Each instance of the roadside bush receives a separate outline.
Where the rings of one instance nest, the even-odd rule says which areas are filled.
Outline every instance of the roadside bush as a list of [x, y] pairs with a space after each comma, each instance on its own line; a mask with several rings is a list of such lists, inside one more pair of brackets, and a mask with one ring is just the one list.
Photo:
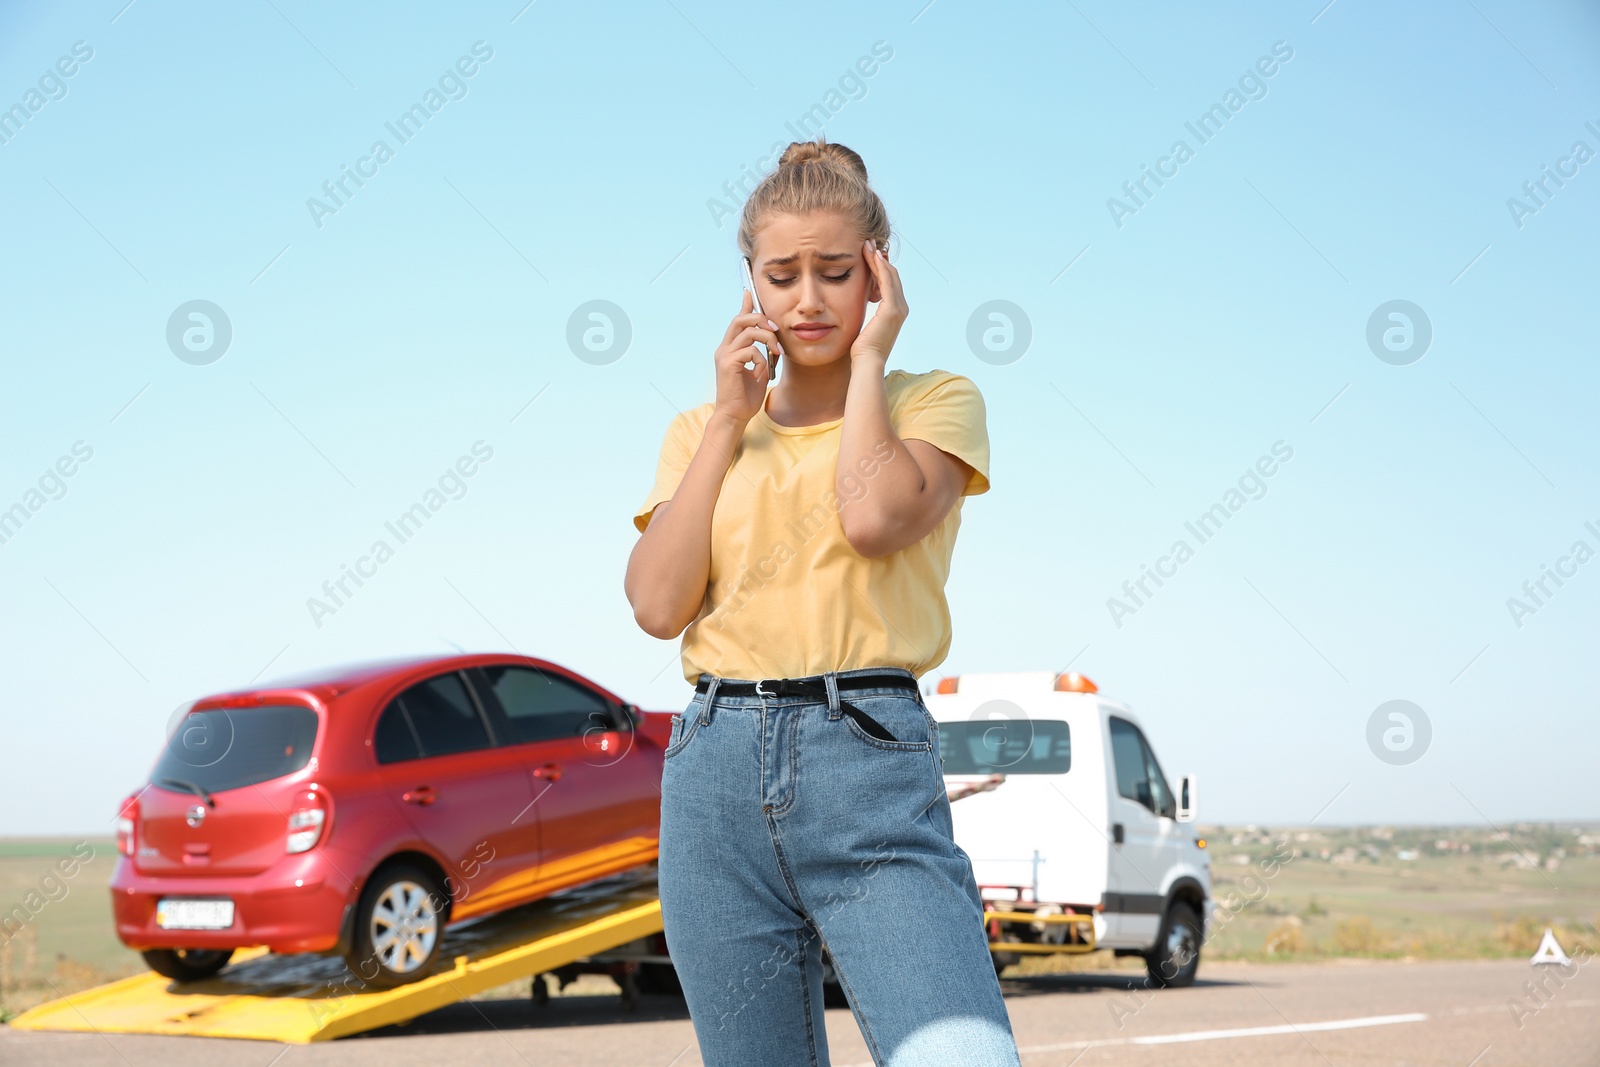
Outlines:
[[[1540, 943], [1545, 927], [1553, 925], [1546, 920], [1527, 916], [1520, 916], [1510, 920], [1503, 919], [1496, 923], [1494, 937], [1507, 950], [1513, 953], [1521, 951], [1531, 954]], [[1561, 939], [1559, 930], [1556, 938]]]
[[1309, 943], [1305, 933], [1303, 921], [1296, 916], [1289, 916], [1279, 923], [1267, 934], [1263, 947], [1267, 955], [1295, 955], [1305, 953], [1309, 948]]
[[1494, 939], [1510, 956], [1531, 955], [1541, 944], [1545, 929], [1552, 929], [1558, 942], [1570, 955], [1576, 946], [1586, 941], [1581, 923], [1575, 926], [1565, 920], [1546, 917], [1519, 916], [1514, 919], [1507, 919], [1498, 914], [1494, 931]]
[[1361, 956], [1378, 955], [1387, 949], [1386, 940], [1368, 916], [1358, 916], [1338, 922], [1333, 936], [1335, 952], [1342, 955]]

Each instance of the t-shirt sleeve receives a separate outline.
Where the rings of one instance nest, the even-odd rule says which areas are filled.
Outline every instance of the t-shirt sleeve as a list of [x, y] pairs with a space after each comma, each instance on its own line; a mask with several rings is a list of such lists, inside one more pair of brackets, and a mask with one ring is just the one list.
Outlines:
[[901, 438], [922, 440], [968, 463], [974, 470], [962, 495], [977, 495], [989, 490], [990, 451], [984, 400], [975, 383], [965, 376], [935, 370], [908, 389], [894, 427]]
[[647, 527], [657, 506], [671, 500], [698, 446], [701, 433], [696, 430], [687, 414], [679, 414], [671, 422], [665, 434], [658, 462], [654, 485], [632, 519], [636, 528], [641, 534]]

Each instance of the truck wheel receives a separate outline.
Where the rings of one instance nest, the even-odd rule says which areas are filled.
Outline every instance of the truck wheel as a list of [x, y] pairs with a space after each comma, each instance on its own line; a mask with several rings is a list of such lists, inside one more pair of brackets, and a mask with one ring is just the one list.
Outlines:
[[839, 980], [831, 957], [823, 949], [823, 1004], [825, 1008], [833, 1008], [850, 1007], [849, 1001]]
[[388, 989], [425, 977], [438, 958], [445, 919], [446, 897], [432, 874], [411, 863], [398, 863], [378, 871], [368, 882], [357, 905], [352, 949], [346, 959], [349, 969], [360, 980], [375, 988]]
[[642, 963], [636, 978], [636, 983], [640, 992], [655, 995], [682, 996], [682, 989], [680, 981], [672, 964], [653, 963]]
[[1152, 985], [1165, 988], [1180, 988], [1192, 985], [1198, 968], [1201, 944], [1199, 919], [1190, 904], [1180, 902], [1172, 904], [1162, 923], [1155, 948], [1146, 956], [1147, 972]]
[[[991, 948], [991, 956], [996, 975], [998, 978], [1007, 966], [1021, 962], [1022, 954], [1013, 952], [996, 952]], [[999, 941], [1003, 943], [1022, 943], [1021, 937], [1015, 933], [1005, 932], [1000, 935]]]
[[198, 981], [213, 976], [225, 967], [233, 955], [234, 949], [161, 949], [144, 951], [142, 955], [148, 966], [158, 974], [178, 982]]

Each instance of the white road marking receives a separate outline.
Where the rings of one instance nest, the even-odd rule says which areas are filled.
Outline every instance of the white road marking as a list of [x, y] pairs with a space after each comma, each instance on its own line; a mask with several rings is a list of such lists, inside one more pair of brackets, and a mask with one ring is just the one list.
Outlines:
[[[1572, 1008], [1600, 1006], [1600, 999], [1580, 999], [1574, 1000], [1545, 1002], [1540, 1011], [1551, 1008]], [[1453, 1009], [1450, 1014], [1455, 1015], [1493, 1013], [1502, 1013], [1508, 1010], [1506, 1004], [1499, 1004], [1465, 1008]]]
[[[1018, 1047], [1021, 1055], [1115, 1046], [1172, 1044], [1244, 1037], [1280, 1035], [1359, 1028], [1425, 1021], [1429, 1018], [1427, 1013], [1417, 1013], [1365, 1017], [1310, 1023], [1203, 1031], [1125, 1038], [1088, 1040]], [[848, 1067], [874, 1067], [871, 1063]]]
[[1178, 1043], [1250, 1036], [1261, 1036], [1336, 1030], [1425, 1021], [1429, 1017], [1424, 1012], [1393, 1015], [1365, 1017], [1316, 1023], [1280, 1025], [1222, 1030], [1200, 1031], [1181, 1034], [1139, 1037], [1131, 1039], [1131, 1043], [1144, 1045]]
[[1128, 1038], [1098, 1039], [1018, 1047], [1022, 1055], [1082, 1049], [1135, 1045], [1154, 1045], [1183, 1043], [1244, 1037], [1281, 1035], [1368, 1027], [1425, 1021], [1430, 1017], [1425, 1012], [1365, 1017], [1310, 1023], [1189, 1032], [1165, 1035], [1154, 1035]]

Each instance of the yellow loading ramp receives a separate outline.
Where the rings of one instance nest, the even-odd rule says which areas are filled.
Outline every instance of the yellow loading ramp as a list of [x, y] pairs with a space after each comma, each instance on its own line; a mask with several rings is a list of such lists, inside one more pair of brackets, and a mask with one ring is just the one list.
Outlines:
[[210, 980], [179, 985], [153, 973], [127, 978], [35, 1007], [10, 1022], [14, 1029], [198, 1036], [255, 1039], [299, 1044], [329, 1040], [403, 1022], [488, 989], [550, 970], [663, 930], [652, 867], [644, 876], [611, 880], [534, 903], [448, 931], [440, 959], [454, 959], [453, 967], [438, 966], [431, 976], [395, 989], [363, 992], [341, 959], [321, 956], [274, 956], [259, 948], [240, 953], [226, 970]]

